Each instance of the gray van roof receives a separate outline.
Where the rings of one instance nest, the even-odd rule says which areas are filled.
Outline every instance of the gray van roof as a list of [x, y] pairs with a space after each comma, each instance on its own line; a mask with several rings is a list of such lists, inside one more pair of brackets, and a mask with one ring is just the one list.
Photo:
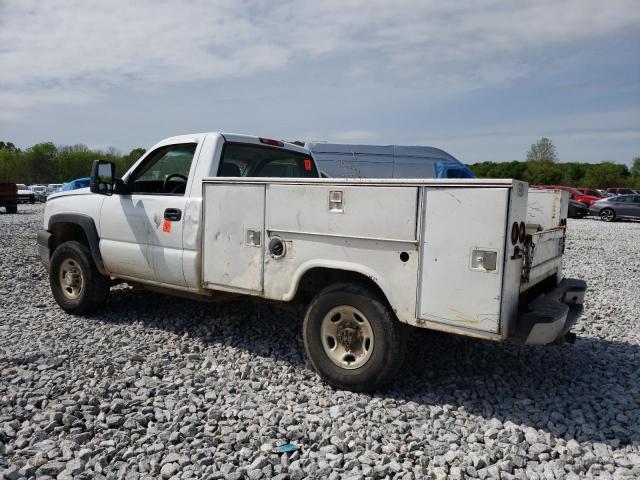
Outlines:
[[442, 150], [434, 147], [426, 146], [375, 145], [341, 144], [318, 142], [307, 142], [304, 146], [313, 153], [356, 154], [376, 155], [402, 157], [416, 157], [433, 158], [445, 160], [458, 161], [453, 156]]

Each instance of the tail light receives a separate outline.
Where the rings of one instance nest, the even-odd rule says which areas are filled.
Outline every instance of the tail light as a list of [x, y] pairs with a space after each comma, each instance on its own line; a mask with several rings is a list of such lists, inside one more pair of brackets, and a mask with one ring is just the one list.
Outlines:
[[517, 222], [514, 222], [512, 226], [511, 233], [511, 241], [514, 246], [518, 241], [519, 233], [519, 227]]
[[519, 231], [519, 241], [522, 243], [524, 243], [525, 238], [526, 234], [526, 227], [524, 222], [520, 222]]

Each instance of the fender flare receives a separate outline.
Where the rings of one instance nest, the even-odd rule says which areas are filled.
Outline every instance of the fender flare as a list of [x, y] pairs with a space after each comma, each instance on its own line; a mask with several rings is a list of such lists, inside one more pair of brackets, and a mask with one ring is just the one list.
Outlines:
[[51, 232], [53, 225], [60, 223], [69, 223], [78, 225], [84, 231], [92, 257], [98, 271], [104, 275], [108, 275], [99, 248], [99, 243], [100, 239], [97, 230], [94, 219], [88, 215], [77, 213], [60, 213], [50, 216], [48, 224], [48, 230]]
[[376, 271], [359, 263], [322, 259], [307, 261], [301, 264], [294, 273], [291, 280], [289, 291], [282, 296], [282, 301], [289, 301], [293, 299], [297, 293], [302, 277], [309, 271], [315, 268], [326, 268], [324, 269], [360, 274], [372, 281], [380, 290], [384, 295], [386, 300], [389, 301], [389, 297], [380, 284], [379, 277]]

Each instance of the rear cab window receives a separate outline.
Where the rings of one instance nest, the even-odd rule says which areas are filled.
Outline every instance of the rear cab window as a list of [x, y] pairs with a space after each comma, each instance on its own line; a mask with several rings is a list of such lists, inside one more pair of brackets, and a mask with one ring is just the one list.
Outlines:
[[224, 145], [218, 172], [218, 177], [275, 177], [298, 178], [318, 178], [319, 176], [311, 156], [283, 148], [249, 144], [228, 142]]

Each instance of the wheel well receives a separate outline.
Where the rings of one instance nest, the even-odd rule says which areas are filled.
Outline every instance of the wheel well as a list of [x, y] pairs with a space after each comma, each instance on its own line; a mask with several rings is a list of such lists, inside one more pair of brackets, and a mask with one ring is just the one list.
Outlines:
[[293, 301], [306, 304], [321, 290], [328, 286], [339, 283], [347, 283], [360, 285], [365, 287], [377, 294], [384, 303], [391, 307], [386, 296], [383, 291], [375, 281], [368, 276], [358, 272], [336, 269], [319, 267], [315, 267], [305, 272], [299, 282], [296, 295]]
[[49, 230], [52, 234], [52, 238], [50, 248], [51, 253], [61, 244], [67, 241], [77, 241], [85, 246], [90, 247], [85, 231], [80, 225], [73, 223], [62, 222], [51, 225]]

